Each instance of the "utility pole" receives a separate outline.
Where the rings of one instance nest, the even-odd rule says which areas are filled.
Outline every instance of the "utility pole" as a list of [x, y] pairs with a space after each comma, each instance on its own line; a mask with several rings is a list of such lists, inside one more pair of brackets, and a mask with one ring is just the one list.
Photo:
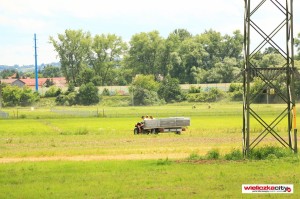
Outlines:
[[35, 57], [35, 84], [36, 92], [38, 92], [38, 73], [37, 58], [37, 52], [36, 37], [36, 32], [34, 35], [34, 43]]

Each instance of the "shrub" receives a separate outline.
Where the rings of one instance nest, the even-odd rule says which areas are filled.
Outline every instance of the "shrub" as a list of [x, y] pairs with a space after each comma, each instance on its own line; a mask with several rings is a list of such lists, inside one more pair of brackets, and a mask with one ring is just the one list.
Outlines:
[[39, 100], [39, 96], [38, 93], [33, 92], [30, 88], [26, 87], [22, 88], [20, 88], [16, 86], [12, 86], [6, 85], [8, 86], [3, 87], [2, 92], [2, 98], [4, 106], [18, 106], [16, 105], [26, 106], [30, 105]]
[[168, 76], [160, 83], [158, 94], [160, 98], [165, 100], [167, 103], [172, 102], [178, 102], [182, 101], [184, 97], [183, 96], [179, 83], [179, 80], [175, 78], [172, 78]]
[[102, 92], [102, 95], [105, 96], [110, 96], [110, 93], [108, 89], [106, 88], [104, 88]]
[[61, 93], [61, 94], [57, 96], [55, 101], [57, 105], [64, 105], [69, 106], [77, 104], [76, 97], [77, 93], [75, 92], [68, 92], [64, 93]]
[[134, 95], [133, 96], [134, 105], [152, 105], [161, 103], [161, 101], [158, 96], [157, 92], [159, 89], [159, 83], [154, 80], [154, 76], [150, 75], [139, 75], [138, 77], [137, 75], [129, 88], [129, 92]]
[[98, 93], [98, 89], [91, 81], [90, 83], [84, 84], [80, 86], [79, 91], [77, 95], [77, 103], [79, 104], [86, 105], [90, 105], [99, 103], [100, 97], [99, 99]]
[[293, 154], [290, 149], [283, 148], [281, 147], [271, 146], [267, 146], [265, 147], [254, 149], [249, 153], [249, 157], [250, 159], [261, 160], [273, 158], [274, 160], [274, 157], [280, 158], [285, 157], [289, 157], [293, 155]]
[[33, 92], [30, 88], [26, 87], [24, 88], [23, 88], [20, 94], [20, 98], [19, 105], [24, 106], [28, 106], [39, 100], [39, 94], [37, 92]]
[[234, 101], [239, 101], [243, 100], [243, 86], [240, 84], [230, 84], [229, 91], [228, 91], [230, 94], [231, 100]]
[[229, 154], [225, 154], [225, 159], [228, 160], [241, 160], [243, 159], [243, 155], [241, 151], [237, 149], [233, 149]]
[[45, 93], [45, 97], [56, 97], [62, 93], [61, 89], [55, 86], [51, 86]]
[[137, 88], [134, 92], [134, 96], [133, 97], [134, 101], [134, 105], [152, 105], [164, 103], [159, 99], [157, 92], [148, 90], [146, 89], [141, 88]]
[[200, 93], [201, 91], [201, 87], [200, 86], [196, 87], [195, 86], [191, 86], [188, 91], [188, 93]]
[[208, 151], [206, 155], [206, 158], [210, 160], [216, 160], [220, 158], [220, 154], [218, 149], [213, 149], [209, 151]]
[[213, 102], [220, 101], [224, 96], [224, 92], [216, 88], [212, 88], [207, 92], [202, 92], [195, 94], [189, 94], [187, 98], [189, 102]]

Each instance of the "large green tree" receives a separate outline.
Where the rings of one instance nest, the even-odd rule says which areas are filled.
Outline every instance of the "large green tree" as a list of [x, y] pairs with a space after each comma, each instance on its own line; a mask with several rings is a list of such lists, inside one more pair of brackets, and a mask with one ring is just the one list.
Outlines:
[[100, 35], [96, 35], [93, 39], [91, 50], [91, 52], [89, 55], [89, 62], [94, 70], [95, 74], [100, 81], [100, 85], [107, 85], [112, 84], [116, 75], [115, 69], [120, 68], [120, 62], [125, 53], [127, 48], [127, 43], [123, 42], [121, 37], [117, 36], [114, 34], [108, 34], [106, 35], [102, 34]]
[[151, 74], [156, 75], [160, 73], [159, 69], [161, 64], [160, 62], [164, 44], [164, 39], [160, 36], [158, 31], [153, 31], [148, 33], [143, 32], [138, 34], [133, 35], [129, 43], [130, 47], [128, 54], [125, 61], [127, 67], [132, 69], [134, 74], [146, 74], [144, 75]]
[[192, 37], [192, 34], [187, 31], [188, 30], [182, 29], [177, 29], [170, 33], [168, 37], [165, 41], [163, 47], [160, 58], [161, 58], [160, 65], [159, 70], [160, 68], [160, 74], [164, 76], [170, 75], [170, 73], [174, 68], [179, 67], [180, 67], [181, 63], [181, 59], [179, 56], [179, 51], [181, 44], [184, 40]]
[[57, 41], [54, 37], [50, 37], [50, 42], [54, 47], [60, 59], [61, 67], [62, 72], [68, 82], [72, 83], [76, 86], [80, 85], [79, 84], [79, 77], [80, 73], [87, 65], [87, 61], [90, 50], [92, 40], [90, 32], [84, 32], [81, 30], [65, 30], [65, 34], [58, 34]]

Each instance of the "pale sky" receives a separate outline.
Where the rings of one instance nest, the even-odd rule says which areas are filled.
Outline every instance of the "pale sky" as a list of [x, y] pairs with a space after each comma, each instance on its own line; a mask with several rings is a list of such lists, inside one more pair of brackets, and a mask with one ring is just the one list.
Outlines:
[[[244, 0], [0, 0], [0, 65], [34, 65], [34, 43], [33, 38], [35, 33], [37, 34], [38, 56], [38, 64], [54, 62], [58, 61], [57, 55], [49, 41], [49, 36], [54, 36], [56, 39], [58, 33], [63, 33], [67, 29], [81, 29], [86, 32], [89, 31], [92, 35], [112, 33], [122, 37], [124, 41], [129, 41], [132, 35], [142, 32], [149, 32], [157, 29], [165, 39], [172, 31], [178, 28], [186, 29], [194, 35], [203, 33], [206, 30], [212, 29], [220, 32], [223, 34], [230, 34], [235, 30], [240, 29], [243, 33]], [[294, 37], [300, 32], [300, 11], [296, 12], [300, 6], [300, 0], [294, 1]], [[264, 18], [265, 26], [271, 25], [275, 17], [262, 15], [257, 15]], [[276, 28], [277, 20], [273, 27]], [[285, 0], [278, 0], [284, 3]]]

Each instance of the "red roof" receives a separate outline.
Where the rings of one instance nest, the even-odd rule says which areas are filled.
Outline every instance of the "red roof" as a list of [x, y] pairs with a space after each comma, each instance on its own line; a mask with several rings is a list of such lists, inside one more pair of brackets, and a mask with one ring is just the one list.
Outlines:
[[17, 80], [15, 79], [1, 79], [1, 83], [11, 84], [15, 81]]
[[[62, 87], [66, 85], [66, 79], [63, 77], [55, 77], [53, 78], [38, 78], [38, 84], [39, 86], [43, 86], [45, 83], [47, 79], [52, 80], [54, 84], [55, 85], [59, 87]], [[25, 83], [25, 85], [30, 86], [35, 86], [35, 79], [27, 78], [25, 79], [19, 79]]]

